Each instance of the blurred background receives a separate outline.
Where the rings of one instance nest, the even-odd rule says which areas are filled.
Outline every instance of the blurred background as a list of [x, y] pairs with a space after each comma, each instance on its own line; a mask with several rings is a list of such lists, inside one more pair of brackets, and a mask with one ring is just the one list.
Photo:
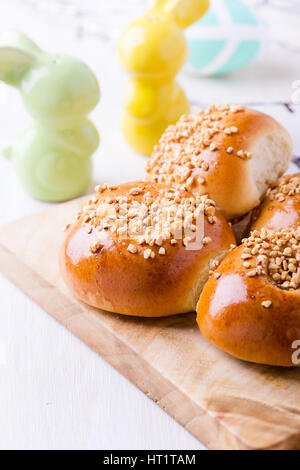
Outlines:
[[[116, 49], [117, 42], [123, 29], [133, 18], [143, 13], [152, 1], [146, 0], [84, 0], [12, 0], [1, 3], [0, 29], [15, 28], [27, 33], [42, 49], [51, 52], [61, 52], [77, 56], [87, 62], [97, 75], [101, 89], [101, 100], [91, 117], [100, 131], [101, 143], [93, 158], [94, 162], [94, 181], [114, 183], [142, 178], [144, 172], [145, 158], [134, 153], [126, 144], [120, 130], [120, 117], [122, 109], [123, 88], [127, 77], [118, 60]], [[249, 65], [225, 76], [200, 76], [188, 66], [179, 73], [178, 80], [186, 92], [194, 111], [213, 103], [243, 103], [269, 112], [288, 126], [296, 117], [284, 105], [295, 107], [293, 96], [298, 96], [293, 86], [300, 77], [300, 0], [246, 0], [243, 4], [250, 5], [259, 21], [256, 34], [260, 42], [259, 53]], [[2, 113], [0, 115], [0, 148], [13, 136], [20, 134], [31, 120], [25, 110], [17, 90], [0, 83], [0, 100]], [[16, 204], [14, 208], [4, 206], [0, 216], [2, 222], [40, 208], [42, 203], [32, 200], [23, 192], [15, 178], [13, 169], [9, 163], [0, 158], [1, 175], [5, 174], [5, 179], [2, 183], [3, 196], [11, 191], [19, 198], [26, 199], [26, 204], [23, 208]], [[188, 37], [198, 38], [193, 25], [186, 33]], [[237, 42], [242, 29], [231, 32]], [[300, 137], [295, 133], [296, 147], [300, 147]]]
[[[31, 302], [0, 275], [0, 286], [2, 314], [0, 318], [0, 344], [5, 360], [0, 361], [1, 380], [0, 395], [0, 448], [98, 448], [199, 449], [203, 446], [95, 354]], [[93, 157], [94, 166], [93, 183], [117, 183], [143, 178], [146, 158], [135, 153], [125, 142], [120, 129], [123, 89], [127, 76], [119, 63], [116, 51], [117, 41], [125, 26], [152, 2], [144, 0], [1, 0], [0, 5], [0, 30], [12, 28], [26, 32], [44, 51], [65, 53], [77, 56], [89, 64], [96, 74], [101, 88], [101, 101], [90, 116], [100, 131], [101, 144]], [[248, 66], [224, 76], [203, 76], [189, 64], [179, 73], [178, 80], [186, 92], [194, 111], [213, 103], [239, 103], [254, 107], [270, 114], [279, 120], [291, 133], [295, 143], [294, 162], [289, 171], [295, 170], [300, 161], [300, 0], [245, 0], [244, 4], [252, 8], [257, 20], [256, 37], [259, 42], [259, 53]], [[47, 208], [50, 204], [32, 200], [22, 189], [9, 162], [2, 158], [0, 150], [0, 224]], [[32, 120], [25, 110], [18, 91], [0, 83], [0, 148], [12, 137], [22, 132]], [[237, 46], [243, 35], [250, 34], [247, 25], [229, 29], [226, 25], [220, 29], [220, 39], [225, 29]], [[199, 40], [200, 30], [193, 26], [186, 33], [190, 40]]]

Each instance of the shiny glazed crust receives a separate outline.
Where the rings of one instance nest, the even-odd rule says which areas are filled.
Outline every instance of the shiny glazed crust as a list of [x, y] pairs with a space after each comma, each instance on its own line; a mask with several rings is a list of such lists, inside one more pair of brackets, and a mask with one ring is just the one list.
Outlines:
[[[286, 228], [295, 228], [300, 226], [300, 193], [300, 173], [288, 175], [281, 178], [275, 187], [269, 190], [262, 204], [256, 211], [254, 217], [254, 221], [251, 227], [251, 230], [259, 230], [263, 228], [276, 231]], [[292, 180], [293, 190], [289, 191], [291, 182]]]
[[223, 260], [218, 269], [218, 279], [213, 275], [206, 284], [200, 297], [197, 307], [197, 321], [203, 335], [215, 346], [240, 359], [252, 362], [277, 366], [296, 366], [292, 361], [292, 355], [294, 351], [292, 347], [293, 342], [300, 339], [300, 295], [299, 290], [284, 290], [275, 285], [267, 274], [248, 278], [246, 269], [241, 258], [243, 247], [239, 246]]

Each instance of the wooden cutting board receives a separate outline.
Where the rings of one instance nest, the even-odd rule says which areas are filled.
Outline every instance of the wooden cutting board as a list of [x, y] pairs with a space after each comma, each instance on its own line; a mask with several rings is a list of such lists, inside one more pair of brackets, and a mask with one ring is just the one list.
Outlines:
[[68, 291], [59, 275], [58, 262], [58, 253], [63, 235], [63, 229], [78, 208], [84, 204], [86, 198], [55, 206], [42, 213], [21, 219], [0, 228], [0, 270], [22, 290], [99, 354], [195, 436], [209, 447], [216, 449], [300, 449], [300, 369], [283, 369], [243, 363], [216, 349], [201, 336], [195, 321], [194, 313], [160, 319], [141, 319], [112, 314], [89, 307], [73, 298]]

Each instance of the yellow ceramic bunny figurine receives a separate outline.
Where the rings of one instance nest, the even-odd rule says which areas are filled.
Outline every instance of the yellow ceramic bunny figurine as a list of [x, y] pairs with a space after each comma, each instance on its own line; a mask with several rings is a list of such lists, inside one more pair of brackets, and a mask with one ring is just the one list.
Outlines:
[[142, 16], [133, 21], [122, 34], [119, 45], [119, 53], [122, 64], [132, 77], [127, 84], [125, 92], [125, 107], [122, 120], [122, 126], [125, 137], [129, 144], [137, 151], [143, 154], [150, 155], [154, 146], [167, 126], [176, 122], [181, 115], [189, 112], [189, 104], [184, 92], [174, 79], [176, 75], [187, 59], [187, 44], [182, 30], [198, 20], [209, 9], [209, 0], [156, 0], [155, 5]]

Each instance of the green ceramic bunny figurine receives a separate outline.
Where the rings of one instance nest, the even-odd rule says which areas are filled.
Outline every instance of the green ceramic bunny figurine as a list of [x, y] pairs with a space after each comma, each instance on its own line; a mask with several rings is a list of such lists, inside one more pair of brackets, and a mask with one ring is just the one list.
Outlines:
[[90, 158], [99, 145], [99, 135], [94, 125], [86, 116], [98, 103], [100, 96], [99, 86], [96, 78], [88, 66], [79, 60], [66, 55], [49, 54], [42, 51], [23, 33], [15, 31], [0, 32], [0, 80], [19, 89], [26, 108], [34, 120], [30, 128], [3, 151], [4, 155], [12, 160], [18, 176], [26, 191], [34, 198], [47, 201], [61, 201], [71, 199], [80, 195], [86, 190], [91, 180], [92, 163]]

